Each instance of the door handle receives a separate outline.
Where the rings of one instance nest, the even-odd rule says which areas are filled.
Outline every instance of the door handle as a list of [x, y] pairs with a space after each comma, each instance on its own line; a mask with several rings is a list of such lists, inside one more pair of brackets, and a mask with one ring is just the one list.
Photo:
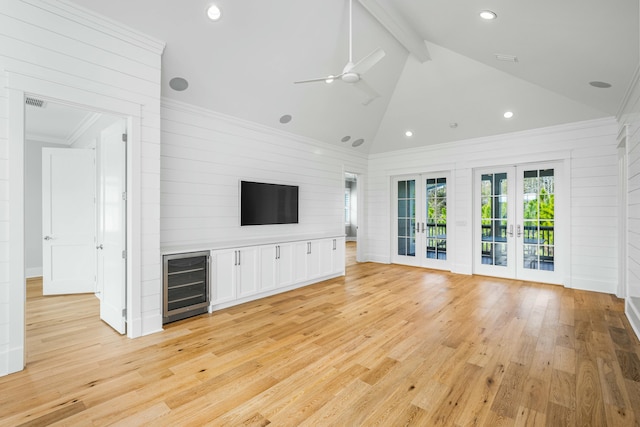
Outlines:
[[517, 237], [521, 237], [522, 235], [522, 231], [521, 226], [519, 223], [517, 226]]
[[44, 240], [48, 241], [54, 239], [50, 236], [46, 236], [45, 235]]
[[426, 223], [422, 222], [422, 233], [426, 232], [425, 231], [425, 224]]
[[514, 235], [513, 224], [509, 225], [509, 230], [508, 235], [511, 237], [515, 236]]
[[103, 244], [99, 244], [101, 245], [96, 246], [96, 249], [102, 250], [103, 248]]

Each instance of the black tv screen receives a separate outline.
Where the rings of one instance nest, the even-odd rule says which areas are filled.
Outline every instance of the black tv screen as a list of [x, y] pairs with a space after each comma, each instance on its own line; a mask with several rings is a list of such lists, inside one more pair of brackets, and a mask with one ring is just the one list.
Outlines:
[[240, 196], [241, 226], [256, 225], [279, 224], [289, 224], [298, 223], [298, 186], [285, 185], [245, 181], [241, 181], [240, 190]]

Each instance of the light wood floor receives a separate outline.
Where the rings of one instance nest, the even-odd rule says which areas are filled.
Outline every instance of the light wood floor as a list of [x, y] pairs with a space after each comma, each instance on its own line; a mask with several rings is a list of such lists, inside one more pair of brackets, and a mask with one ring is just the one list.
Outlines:
[[203, 425], [349, 426], [368, 425], [478, 425], [623, 426], [640, 424], [640, 346], [623, 314], [623, 302], [610, 295], [568, 290], [562, 287], [474, 276], [463, 276], [410, 267], [350, 262], [345, 276], [294, 291], [167, 325], [163, 332], [133, 340], [120, 337], [99, 321], [97, 300], [91, 296], [41, 297], [39, 281], [28, 282], [28, 369], [0, 379], [0, 425], [95, 425], [152, 426]]

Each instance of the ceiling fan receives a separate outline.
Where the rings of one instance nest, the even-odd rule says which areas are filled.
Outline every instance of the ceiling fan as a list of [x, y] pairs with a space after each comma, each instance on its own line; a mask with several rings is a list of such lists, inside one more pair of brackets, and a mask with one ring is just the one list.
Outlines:
[[355, 63], [353, 62], [352, 53], [352, 28], [353, 24], [352, 11], [353, 0], [349, 0], [349, 57], [348, 62], [343, 69], [341, 73], [320, 78], [298, 81], [293, 82], [296, 84], [304, 83], [321, 82], [331, 83], [335, 80], [339, 80], [353, 85], [358, 89], [365, 93], [369, 98], [362, 103], [367, 105], [376, 98], [381, 96], [363, 80], [361, 76], [369, 70], [385, 56], [385, 52], [380, 47]]

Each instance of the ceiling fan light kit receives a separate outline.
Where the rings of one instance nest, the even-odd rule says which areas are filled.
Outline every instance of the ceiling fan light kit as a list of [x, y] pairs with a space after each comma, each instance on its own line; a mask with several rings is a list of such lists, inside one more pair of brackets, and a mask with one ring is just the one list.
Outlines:
[[386, 54], [381, 48], [375, 50], [357, 62], [353, 63], [353, 54], [352, 31], [353, 24], [352, 9], [352, 0], [349, 0], [349, 56], [348, 61], [340, 74], [307, 80], [295, 81], [295, 84], [319, 82], [331, 83], [336, 80], [341, 80], [342, 82], [352, 84], [358, 89], [365, 93], [368, 97], [362, 104], [367, 105], [376, 98], [380, 97], [380, 94], [363, 81], [362, 76], [380, 61]]

